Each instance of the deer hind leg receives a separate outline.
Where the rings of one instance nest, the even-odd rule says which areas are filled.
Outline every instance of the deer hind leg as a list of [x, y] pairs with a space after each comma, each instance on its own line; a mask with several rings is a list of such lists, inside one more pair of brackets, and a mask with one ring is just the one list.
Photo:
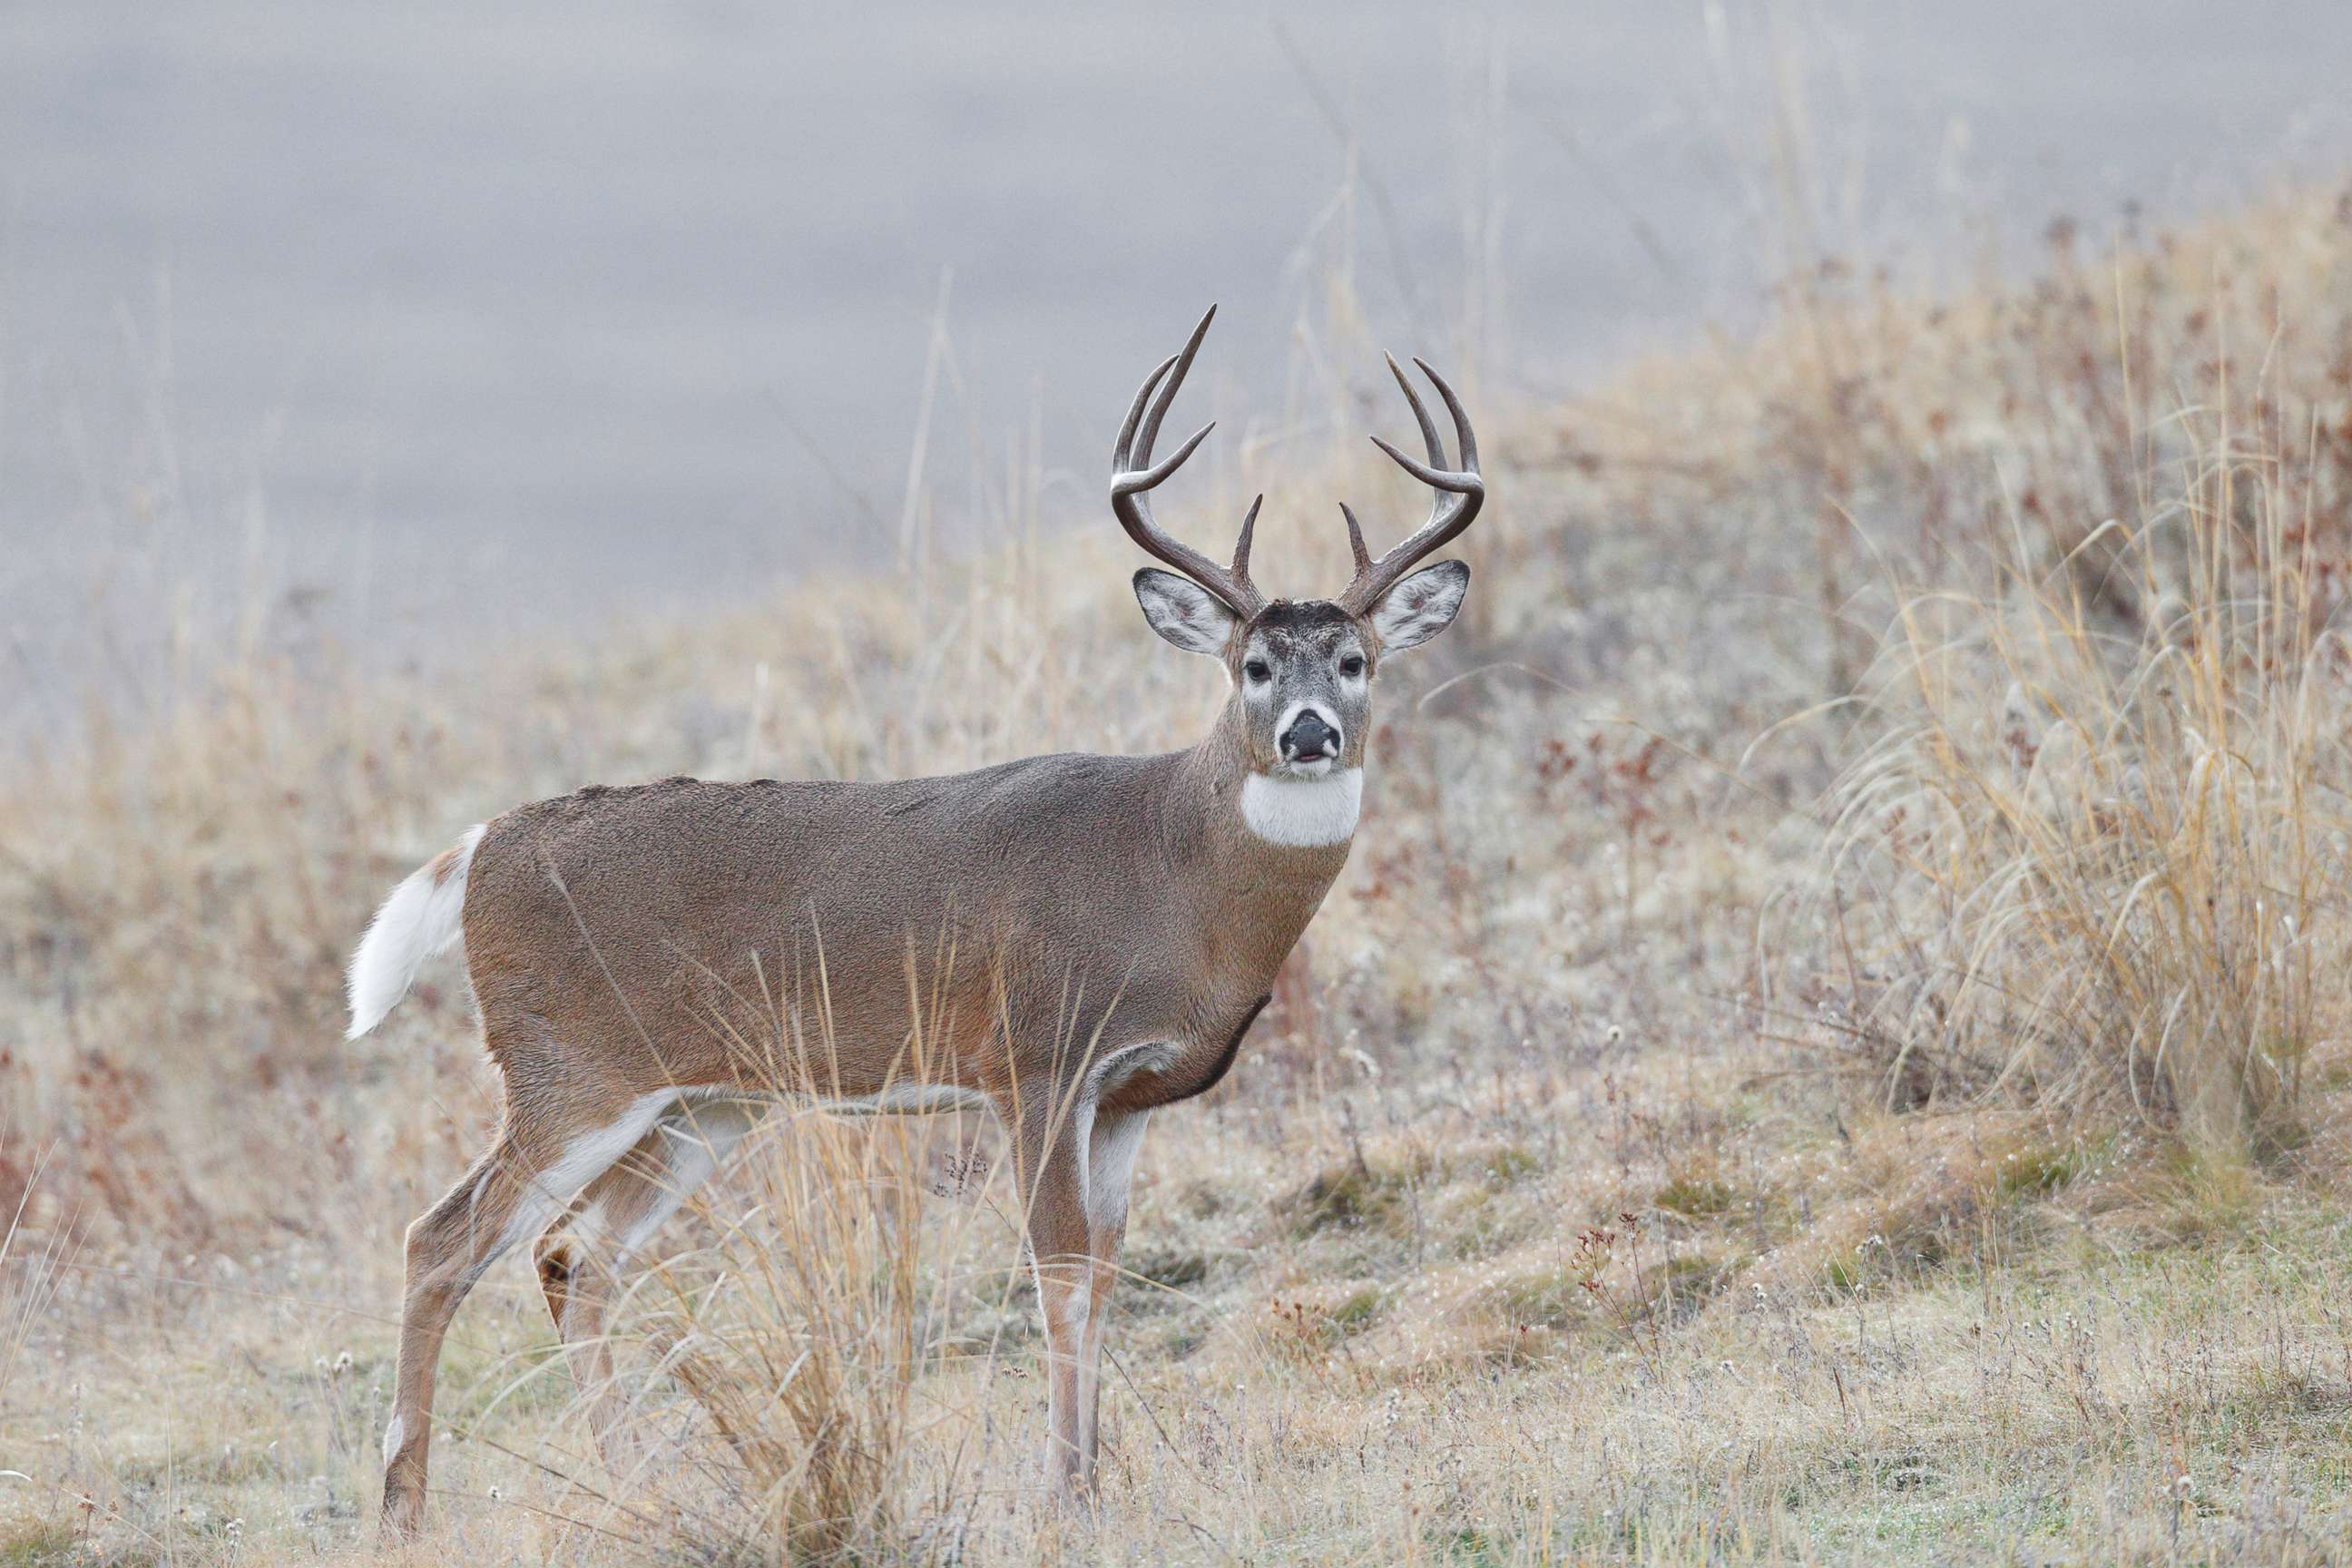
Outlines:
[[609, 1310], [629, 1263], [657, 1230], [712, 1173], [756, 1123], [765, 1108], [740, 1102], [715, 1102], [680, 1107], [656, 1124], [625, 1155], [585, 1187], [572, 1210], [541, 1237], [534, 1248], [541, 1282], [601, 1454], [613, 1475], [626, 1478], [637, 1469], [641, 1457], [629, 1440], [627, 1402], [614, 1375], [608, 1325]]
[[604, 1171], [643, 1136], [673, 1095], [665, 1093], [583, 1103], [560, 1121], [542, 1111], [526, 1117], [510, 1097], [501, 1134], [462, 1180], [407, 1230], [405, 1279], [392, 1415], [384, 1437], [383, 1522], [393, 1534], [412, 1534], [423, 1522], [437, 1359], [449, 1322], [475, 1282], [504, 1253], [544, 1226], [575, 1190]]

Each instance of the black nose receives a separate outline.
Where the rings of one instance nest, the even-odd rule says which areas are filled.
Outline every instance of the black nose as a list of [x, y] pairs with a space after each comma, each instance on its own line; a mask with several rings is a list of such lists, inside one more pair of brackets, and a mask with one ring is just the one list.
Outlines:
[[1318, 713], [1308, 710], [1302, 713], [1278, 739], [1286, 758], [1311, 760], [1320, 756], [1336, 756], [1339, 750], [1339, 733]]

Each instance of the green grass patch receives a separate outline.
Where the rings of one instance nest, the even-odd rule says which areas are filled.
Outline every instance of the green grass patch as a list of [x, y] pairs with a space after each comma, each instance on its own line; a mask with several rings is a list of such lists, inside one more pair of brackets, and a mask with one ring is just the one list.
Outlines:
[[1276, 1209], [1294, 1237], [1301, 1239], [1325, 1232], [1376, 1230], [1398, 1235], [1409, 1226], [1412, 1173], [1352, 1163], [1323, 1172], [1276, 1203]]

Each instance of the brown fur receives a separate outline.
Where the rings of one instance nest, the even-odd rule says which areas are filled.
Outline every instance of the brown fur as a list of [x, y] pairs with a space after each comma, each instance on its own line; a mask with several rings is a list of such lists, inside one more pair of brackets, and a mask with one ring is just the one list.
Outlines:
[[1004, 1094], [1017, 1078], [1066, 1082], [1074, 1042], [1171, 1042], [1213, 1056], [1271, 981], [1346, 858], [1346, 844], [1308, 850], [1271, 846], [1246, 834], [1235, 801], [1243, 772], [1221, 742], [1159, 757], [1045, 755], [954, 777], [877, 784], [662, 782], [635, 788], [594, 789], [520, 808], [492, 822], [476, 855], [464, 908], [467, 951], [490, 1051], [510, 1076], [563, 1078], [586, 1058], [623, 1098], [679, 1084], [861, 1097], [909, 1079]]

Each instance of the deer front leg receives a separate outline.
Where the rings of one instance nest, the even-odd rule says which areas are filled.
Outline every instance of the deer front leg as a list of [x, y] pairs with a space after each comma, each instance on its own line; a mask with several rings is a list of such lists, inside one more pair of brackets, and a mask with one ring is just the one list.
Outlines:
[[1060, 1501], [1075, 1500], [1087, 1482], [1085, 1347], [1092, 1310], [1094, 1264], [1085, 1165], [1094, 1107], [1025, 1100], [1016, 1107], [1000, 1108], [1016, 1153], [1016, 1178], [1025, 1208], [1025, 1229], [1045, 1337], [1049, 1426], [1046, 1468], [1047, 1489]]
[[1087, 1314], [1081, 1350], [1080, 1485], [1092, 1487], [1097, 1457], [1102, 1332], [1119, 1271], [1118, 1258], [1125, 1230], [1133, 1169], [1150, 1112], [1099, 1108], [1092, 1120], [1087, 1175], [1090, 1266]]

